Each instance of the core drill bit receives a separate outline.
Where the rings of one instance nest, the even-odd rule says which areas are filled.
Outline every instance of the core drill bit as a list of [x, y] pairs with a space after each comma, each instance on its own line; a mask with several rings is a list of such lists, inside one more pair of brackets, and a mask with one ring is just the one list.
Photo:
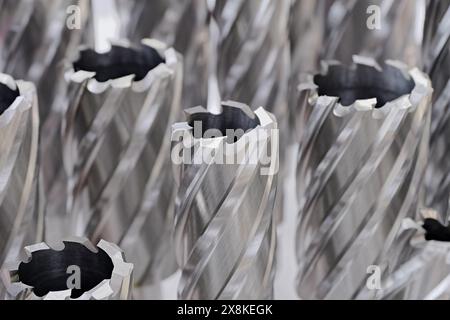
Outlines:
[[10, 74], [15, 77], [23, 78], [27, 75], [30, 68], [34, 61], [34, 55], [39, 51], [41, 36], [44, 32], [46, 19], [45, 7], [42, 1], [34, 0], [22, 0], [20, 1], [0, 1], [0, 8], [0, 71]]
[[243, 102], [251, 106], [270, 106], [269, 112], [276, 115], [278, 123], [283, 124], [287, 116], [287, 89], [289, 74], [288, 26], [290, 1], [264, 0], [251, 0], [249, 1], [218, 1], [213, 14], [217, 22], [219, 30], [218, 65], [218, 80], [221, 94], [223, 99], [230, 99]]
[[121, 21], [121, 35], [135, 41], [148, 37], [152, 37], [169, 44], [180, 50], [177, 44], [188, 44], [190, 37], [192, 38], [191, 29], [196, 23], [196, 17], [195, 8], [198, 4], [199, 0], [190, 1], [168, 0], [155, 0], [150, 2], [145, 0], [136, 0], [124, 1], [116, 0], [118, 11]]
[[[46, 0], [21, 0], [19, 1], [0, 1], [0, 65], [0, 70], [5, 70], [13, 76], [30, 80], [35, 84], [38, 92], [39, 106], [39, 114], [41, 126], [40, 145], [39, 151], [41, 176], [40, 182], [43, 195], [52, 194], [52, 188], [56, 189], [61, 187], [58, 183], [58, 177], [61, 173], [62, 167], [60, 134], [61, 120], [61, 107], [64, 103], [67, 88], [64, 78], [64, 60], [78, 45], [82, 38], [88, 39], [90, 33], [86, 31], [89, 9], [89, 0], [64, 0], [60, 1]], [[42, 199], [43, 205], [47, 202], [47, 210], [55, 210], [53, 203], [59, 203], [58, 198]]]
[[441, 0], [439, 1], [428, 1], [426, 11], [425, 21], [424, 25], [423, 44], [422, 43], [425, 69], [428, 73], [432, 69], [438, 57], [442, 52], [449, 40], [450, 34], [450, 0]]
[[351, 63], [351, 58], [353, 54], [368, 56], [381, 60], [392, 59], [401, 60], [409, 65], [421, 66], [421, 45], [426, 4], [425, 0], [412, 1], [406, 0], [318, 0], [327, 2], [326, 9], [326, 24], [323, 51], [321, 57], [325, 59], [335, 59], [347, 63]]
[[18, 261], [1, 270], [1, 277], [7, 288], [7, 299], [24, 300], [67, 300], [71, 299], [86, 300], [126, 300], [131, 298], [131, 291], [133, 264], [125, 262], [124, 254], [120, 248], [114, 244], [102, 240], [95, 246], [85, 238], [73, 238], [49, 245], [44, 242], [24, 247], [25, 258], [23, 261]]
[[222, 103], [222, 114], [212, 114], [202, 107], [197, 107], [186, 110], [187, 122], [174, 124], [172, 132], [172, 160], [174, 164], [175, 176], [179, 186], [176, 204], [175, 239], [177, 259], [182, 270], [181, 280], [178, 289], [178, 296], [182, 299], [268, 299], [272, 297], [276, 241], [276, 228], [273, 211], [277, 185], [278, 155], [278, 133], [276, 120], [273, 115], [260, 108], [253, 112], [247, 105], [231, 101]]
[[298, 282], [298, 293], [303, 298], [334, 299], [349, 299], [365, 288], [368, 267], [375, 265], [393, 270], [403, 243], [397, 241], [399, 226], [405, 217], [415, 217], [423, 201], [423, 177], [427, 162], [431, 107], [431, 84], [427, 76], [416, 68], [410, 69], [398, 61], [387, 61], [381, 66], [371, 58], [354, 56], [352, 65], [347, 67], [335, 61], [324, 62], [322, 74], [310, 75], [299, 87], [298, 121], [304, 129], [301, 136], [297, 172], [297, 179], [300, 210], [297, 233], [297, 257], [299, 265]]
[[127, 253], [128, 259], [135, 264], [136, 284], [158, 281], [174, 272], [176, 265], [171, 239], [171, 229], [173, 224], [174, 190], [170, 159], [170, 124], [176, 120], [179, 112], [182, 69], [179, 55], [171, 48], [156, 40], [144, 39], [139, 46], [130, 46], [124, 42], [120, 45], [112, 45], [110, 51], [102, 54], [89, 49], [80, 50], [78, 58], [65, 75], [70, 83], [67, 109], [63, 120], [62, 143], [64, 168], [67, 175], [67, 208], [63, 215], [55, 213], [48, 217], [48, 224], [55, 225], [47, 236], [51, 238], [62, 237], [66, 234], [85, 236], [94, 241], [102, 238], [119, 244]]
[[[62, 65], [60, 58], [69, 50], [68, 46], [77, 38], [81, 37], [88, 15], [88, 0], [64, 0], [60, 1], [44, 0], [21, 0], [19, 1], [0, 1], [0, 35], [0, 70], [18, 78], [25, 78], [35, 82], [40, 92], [39, 99], [45, 99], [41, 109], [48, 111], [47, 95], [54, 95], [58, 90], [48, 84], [55, 85], [49, 77], [54, 76], [57, 69], [61, 69]], [[44, 77], [47, 83], [41, 83]], [[70, 14], [79, 16], [70, 17]]]
[[[279, 121], [286, 116], [287, 85], [289, 73], [288, 21], [289, 17], [290, 0], [246, 0], [226, 1], [222, 0], [166, 1], [155, 1], [135, 0], [119, 5], [128, 8], [128, 23], [123, 23], [131, 36], [151, 36], [173, 45], [184, 57], [185, 75], [183, 99], [185, 106], [205, 105], [208, 92], [208, 64], [210, 59], [217, 60], [217, 77], [222, 98], [243, 102], [251, 106], [272, 106], [270, 112], [274, 113]], [[214, 54], [209, 49], [211, 42], [218, 48]], [[217, 30], [211, 31], [211, 23], [217, 24]]]
[[[16, 259], [22, 247], [26, 244], [42, 239], [42, 215], [39, 211], [38, 192], [38, 159], [39, 121], [37, 98], [35, 89], [32, 83], [21, 81], [15, 81], [10, 75], [0, 74], [0, 202], [0, 267], [7, 261]], [[2, 286], [0, 282], [0, 295], [2, 291]]]
[[450, 133], [450, 1], [430, 1], [425, 33], [425, 44], [426, 66], [431, 78], [434, 87], [432, 117], [430, 145], [430, 157], [429, 166], [427, 174], [427, 206], [437, 211], [440, 215], [439, 221], [446, 223], [449, 219], [450, 211], [450, 145], [449, 141]]
[[323, 0], [292, 0], [290, 12], [289, 27], [289, 35], [291, 54], [291, 74], [294, 78], [292, 82], [298, 83], [298, 77], [301, 72], [311, 72], [317, 69], [325, 35], [326, 19], [326, 6], [327, 2]]
[[[435, 217], [431, 218], [427, 218], [420, 224], [413, 221], [404, 221], [405, 227], [404, 233], [410, 233], [408, 245], [403, 251], [408, 251], [409, 257], [393, 272], [381, 283], [379, 290], [376, 291], [376, 298], [381, 299], [424, 300], [450, 299], [450, 266], [449, 262], [450, 246], [450, 230], [448, 226], [444, 226], [436, 220], [437, 212]], [[367, 295], [361, 297], [367, 299]]]

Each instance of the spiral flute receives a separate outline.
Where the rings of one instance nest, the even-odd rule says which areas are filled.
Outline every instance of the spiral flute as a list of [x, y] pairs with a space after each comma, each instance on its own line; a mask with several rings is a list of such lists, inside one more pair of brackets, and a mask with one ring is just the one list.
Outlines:
[[415, 216], [423, 202], [423, 177], [427, 162], [431, 112], [430, 103], [432, 89], [428, 77], [416, 68], [409, 69], [398, 61], [387, 61], [381, 66], [371, 58], [353, 56], [353, 65], [346, 67], [337, 62], [323, 63], [323, 73], [309, 77], [299, 86], [298, 122], [303, 124], [297, 171], [297, 179], [300, 210], [297, 233], [297, 256], [299, 265], [298, 282], [298, 293], [302, 298], [343, 299], [355, 298], [360, 291], [366, 290], [367, 268], [374, 264], [383, 270], [395, 268], [404, 242], [399, 240], [398, 233], [402, 219]]
[[62, 142], [64, 168], [68, 179], [66, 184], [67, 210], [47, 218], [48, 222], [57, 226], [48, 236], [52, 239], [62, 238], [65, 234], [85, 236], [94, 241], [101, 238], [119, 244], [127, 253], [128, 259], [135, 264], [135, 284], [154, 283], [173, 273], [176, 267], [171, 238], [174, 192], [170, 161], [170, 138], [170, 124], [174, 122], [179, 112], [182, 68], [179, 56], [174, 50], [155, 40], [145, 38], [140, 45], [133, 47], [125, 43], [113, 45], [109, 52], [101, 54], [89, 49], [81, 50], [78, 58], [66, 75], [69, 82], [69, 103], [64, 117]]
[[335, 59], [345, 63], [351, 63], [351, 58], [353, 54], [369, 56], [379, 60], [393, 59], [402, 60], [410, 66], [421, 66], [422, 59], [421, 52], [421, 46], [424, 14], [426, 6], [426, 0], [411, 1], [405, 0], [392, 1], [388, 0], [337, 0], [333, 1], [323, 0], [327, 3], [325, 7], [326, 21], [324, 44], [321, 56], [324, 59]]
[[2, 35], [0, 42], [0, 70], [19, 78], [25, 78], [34, 62], [35, 56], [40, 48], [42, 37], [44, 33], [46, 21], [46, 10], [44, 1], [32, 0], [24, 0], [22, 1], [2, 1], [0, 4], [0, 19], [2, 22], [0, 25], [0, 32]]
[[[402, 237], [408, 239], [407, 244], [403, 250], [403, 255], [406, 257], [394, 272], [387, 274], [384, 278], [379, 289], [374, 292], [362, 294], [361, 298], [393, 299], [414, 300], [448, 300], [450, 296], [450, 278], [449, 274], [450, 270], [449, 260], [450, 248], [449, 244], [450, 238], [450, 229], [437, 221], [438, 215], [436, 211], [427, 209], [423, 211], [425, 219], [423, 222], [418, 223], [409, 219], [403, 220], [403, 228]], [[433, 217], [427, 215], [429, 211]]]
[[44, 242], [28, 246], [24, 248], [25, 257], [24, 261], [14, 263], [2, 270], [1, 277], [7, 288], [7, 299], [24, 300], [67, 300], [71, 299], [84, 300], [126, 300], [131, 298], [131, 289], [133, 265], [125, 262], [124, 255], [121, 249], [112, 243], [102, 240], [95, 246], [86, 239], [82, 238], [73, 238], [48, 245]]
[[450, 146], [448, 137], [450, 136], [450, 28], [448, 27], [450, 23], [450, 1], [442, 1], [436, 2], [432, 1], [429, 5], [426, 23], [424, 48], [426, 59], [426, 66], [431, 78], [434, 88], [431, 132], [430, 145], [430, 161], [427, 173], [427, 205], [439, 212], [441, 222], [448, 221], [450, 213]]
[[186, 110], [187, 122], [175, 124], [172, 131], [172, 159], [175, 164], [176, 179], [179, 183], [179, 187], [176, 205], [175, 234], [175, 242], [177, 257], [182, 273], [177, 295], [182, 299], [267, 299], [272, 297], [276, 239], [273, 210], [277, 184], [278, 156], [278, 137], [277, 124], [273, 116], [262, 108], [253, 111], [246, 105], [235, 102], [223, 102], [221, 114], [211, 114], [201, 107], [197, 107]]
[[[7, 261], [16, 259], [22, 246], [42, 238], [43, 226], [42, 213], [39, 209], [38, 186], [38, 159], [39, 123], [38, 106], [35, 88], [30, 82], [16, 81], [8, 75], [0, 73], [0, 173], [1, 179], [0, 188], [0, 267]], [[0, 293], [4, 290], [0, 282]]]

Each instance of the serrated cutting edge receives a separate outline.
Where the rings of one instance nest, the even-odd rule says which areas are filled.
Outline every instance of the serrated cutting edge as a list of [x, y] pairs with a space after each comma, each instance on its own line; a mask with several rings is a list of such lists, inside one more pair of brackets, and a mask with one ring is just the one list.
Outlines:
[[[24, 247], [24, 259], [10, 264], [1, 271], [2, 280], [7, 289], [7, 299], [30, 300], [126, 300], [131, 298], [133, 264], [125, 262], [124, 255], [121, 249], [115, 244], [102, 240], [95, 247], [87, 238], [73, 237], [66, 240], [48, 244], [44, 242]], [[70, 280], [74, 276], [79, 276], [79, 282]]]
[[297, 173], [298, 200], [300, 209], [297, 232], [298, 292], [302, 298], [335, 299], [355, 298], [360, 290], [365, 290], [366, 269], [373, 264], [391, 270], [396, 266], [399, 253], [405, 243], [398, 238], [398, 231], [404, 218], [416, 216], [423, 200], [423, 175], [427, 163], [430, 120], [431, 83], [427, 76], [415, 68], [411, 69], [396, 61], [388, 61], [381, 65], [371, 58], [354, 56], [352, 66], [345, 66], [337, 62], [325, 63], [323, 73], [308, 77], [299, 87], [299, 104], [297, 108], [297, 123], [301, 124]]

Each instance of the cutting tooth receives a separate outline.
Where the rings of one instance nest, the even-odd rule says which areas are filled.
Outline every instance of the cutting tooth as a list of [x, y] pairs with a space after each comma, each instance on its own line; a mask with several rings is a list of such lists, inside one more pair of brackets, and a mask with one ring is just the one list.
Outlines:
[[430, 126], [431, 84], [427, 76], [413, 67], [405, 78], [403, 65], [390, 62], [380, 65], [371, 58], [353, 56], [353, 65], [334, 64], [328, 65], [326, 73], [318, 74], [300, 86], [299, 96], [309, 94], [300, 100], [302, 104], [297, 107], [300, 126], [304, 127], [299, 143], [300, 154], [297, 168], [298, 202], [300, 206], [297, 234], [297, 258], [299, 263], [298, 292], [302, 298], [329, 299], [347, 299], [354, 298], [366, 290], [367, 267], [377, 265], [382, 271], [395, 269], [406, 240], [398, 237], [403, 219], [416, 217], [423, 204], [423, 179], [428, 153], [428, 142]]
[[[210, 113], [201, 107], [186, 110], [187, 122], [174, 125], [172, 137], [175, 141], [172, 147], [179, 159], [171, 159], [176, 163], [175, 174], [179, 187], [176, 204], [175, 241], [177, 256], [182, 273], [178, 291], [179, 299], [264, 299], [271, 298], [273, 294], [273, 278], [275, 258], [275, 229], [273, 209], [277, 184], [278, 156], [278, 147], [277, 124], [273, 115], [261, 108], [253, 112], [247, 105], [230, 101], [222, 103], [222, 113], [217, 115]], [[241, 131], [240, 139], [235, 139], [233, 133], [225, 129], [236, 129]], [[207, 135], [209, 130], [214, 130], [214, 137]]]
[[[62, 142], [64, 171], [58, 192], [66, 206], [53, 207], [61, 210], [47, 210], [47, 224], [56, 226], [47, 233], [48, 239], [61, 238], [68, 234], [84, 236], [93, 241], [103, 238], [118, 244], [127, 252], [129, 260], [135, 264], [136, 285], [157, 284], [176, 270], [176, 264], [172, 246], [171, 231], [173, 215], [173, 180], [170, 163], [170, 140], [165, 138], [169, 135], [170, 126], [180, 114], [180, 100], [182, 69], [181, 58], [171, 47], [161, 51], [164, 46], [160, 45], [156, 50], [151, 45], [158, 42], [145, 38], [139, 45], [122, 47], [114, 44], [108, 52], [98, 53], [90, 49], [82, 50], [65, 75], [69, 82], [68, 104], [63, 113]], [[125, 60], [131, 63], [130, 70], [125, 70], [117, 65]]]
[[[7, 299], [28, 300], [69, 300], [73, 299], [82, 300], [126, 300], [131, 298], [131, 289], [133, 265], [124, 261], [124, 255], [122, 251], [117, 245], [101, 240], [96, 247], [85, 238], [76, 237], [58, 241], [64, 247], [55, 249], [45, 243], [34, 244], [26, 247], [24, 249], [29, 258], [26, 262], [17, 262], [4, 267], [1, 271], [3, 284], [7, 289]], [[78, 267], [81, 287], [68, 288], [69, 278], [74, 271], [70, 267]]]

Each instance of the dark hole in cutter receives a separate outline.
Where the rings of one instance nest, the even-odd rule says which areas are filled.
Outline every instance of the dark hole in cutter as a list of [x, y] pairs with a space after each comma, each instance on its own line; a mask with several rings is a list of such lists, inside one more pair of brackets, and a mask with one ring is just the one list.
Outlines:
[[[204, 113], [196, 113], [189, 116], [188, 123], [189, 125], [194, 128], [194, 134], [195, 138], [204, 138], [207, 130], [213, 129], [220, 132], [221, 136], [227, 136], [227, 130], [232, 130], [236, 133], [238, 133], [235, 131], [241, 129], [240, 133], [247, 132], [255, 128], [261, 123], [257, 117], [251, 118], [243, 111], [241, 109], [227, 106], [222, 106], [222, 113], [218, 114]], [[239, 140], [242, 136], [242, 134], [236, 134], [229, 140], [226, 141], [229, 143], [233, 143]], [[196, 123], [201, 124], [201, 132], [195, 130]], [[199, 132], [202, 134], [202, 137], [197, 136]]]
[[314, 80], [315, 84], [319, 87], [318, 91], [319, 95], [334, 96], [339, 98], [342, 105], [347, 106], [353, 104], [355, 100], [377, 98], [376, 108], [380, 108], [388, 102], [392, 101], [406, 94], [410, 94], [415, 85], [413, 79], [408, 79], [402, 74], [400, 70], [393, 67], [386, 67], [383, 71], [379, 71], [374, 68], [364, 67], [351, 68], [343, 66], [331, 66], [326, 75], [315, 75]]
[[18, 275], [21, 282], [32, 287], [34, 292], [37, 296], [41, 297], [52, 291], [68, 290], [67, 279], [75, 273], [68, 273], [69, 266], [78, 266], [80, 271], [80, 289], [72, 288], [71, 298], [78, 298], [84, 293], [90, 290], [103, 281], [111, 278], [113, 267], [112, 261], [105, 251], [98, 249], [98, 253], [93, 252], [81, 244], [73, 242], [65, 242], [65, 248], [61, 251], [51, 250], [42, 250], [32, 253], [31, 261], [19, 265]]
[[7, 86], [4, 84], [0, 83], [0, 115], [4, 113], [13, 103], [15, 100], [20, 94], [18, 89], [16, 90], [12, 90]]
[[450, 230], [449, 226], [445, 226], [435, 219], [428, 218], [424, 220], [423, 228], [426, 230], [425, 237], [425, 239], [429, 241], [431, 240], [447, 242], [450, 242]]
[[149, 71], [165, 61], [154, 48], [143, 45], [137, 48], [128, 48], [116, 46], [112, 46], [111, 51], [104, 53], [98, 53], [91, 49], [84, 50], [80, 52], [80, 58], [73, 63], [74, 70], [78, 71], [82, 70], [96, 73], [95, 79], [100, 82], [104, 82], [115, 79], [134, 74], [135, 76], [134, 81], [140, 81], [145, 77]]

